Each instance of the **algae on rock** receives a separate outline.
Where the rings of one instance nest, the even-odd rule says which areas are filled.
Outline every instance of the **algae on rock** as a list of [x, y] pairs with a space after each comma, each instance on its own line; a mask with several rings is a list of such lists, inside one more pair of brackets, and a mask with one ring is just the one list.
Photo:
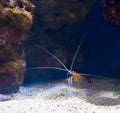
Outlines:
[[14, 0], [10, 1], [2, 0], [0, 2], [0, 93], [8, 93], [17, 91], [20, 84], [22, 83], [24, 75], [24, 72], [26, 68], [26, 63], [24, 57], [24, 52], [22, 44], [22, 42], [26, 39], [25, 34], [27, 30], [29, 30], [32, 24], [33, 16], [32, 14], [35, 7], [29, 0]]

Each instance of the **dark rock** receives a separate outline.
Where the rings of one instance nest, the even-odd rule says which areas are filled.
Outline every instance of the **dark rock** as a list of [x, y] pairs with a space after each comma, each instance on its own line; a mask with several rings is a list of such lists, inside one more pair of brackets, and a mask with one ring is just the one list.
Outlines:
[[22, 45], [23, 41], [26, 39], [25, 34], [28, 29], [30, 29], [30, 28], [32, 24], [32, 13], [35, 7], [34, 6], [34, 5], [27, 0], [14, 0], [10, 1], [6, 0], [1, 0], [0, 3], [0, 93], [8, 93], [15, 92], [18, 90], [19, 86], [22, 82], [24, 77], [24, 72], [26, 68], [26, 62], [24, 58], [25, 58], [24, 49]]

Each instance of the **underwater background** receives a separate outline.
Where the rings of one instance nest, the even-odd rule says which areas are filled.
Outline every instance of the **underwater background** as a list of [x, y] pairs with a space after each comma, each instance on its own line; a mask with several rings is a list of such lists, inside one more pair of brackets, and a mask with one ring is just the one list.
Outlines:
[[[48, 54], [35, 45], [39, 45], [49, 51], [62, 61], [69, 69], [75, 53], [80, 42], [84, 35], [88, 32], [88, 35], [85, 37], [75, 61], [73, 68], [74, 71], [81, 73], [87, 73], [95, 75], [100, 76], [111, 78], [120, 78], [120, 72], [119, 68], [120, 62], [120, 35], [120, 26], [114, 23], [107, 21], [102, 15], [102, 5], [101, 0], [94, 0], [90, 1], [84, 0], [80, 1], [76, 0], [66, 1], [59, 1], [55, 0], [51, 1], [47, 0], [38, 1], [30, 0], [35, 4], [36, 8], [34, 14], [33, 26], [27, 34], [27, 39], [24, 43], [27, 63], [27, 68], [42, 66], [44, 67], [49, 66], [61, 67], [61, 65], [53, 58]], [[66, 77], [66, 73], [58, 70], [46, 69], [38, 69], [34, 70], [28, 71], [25, 74], [25, 80], [30, 80], [53, 79]], [[78, 1], [76, 4], [75, 1]]]

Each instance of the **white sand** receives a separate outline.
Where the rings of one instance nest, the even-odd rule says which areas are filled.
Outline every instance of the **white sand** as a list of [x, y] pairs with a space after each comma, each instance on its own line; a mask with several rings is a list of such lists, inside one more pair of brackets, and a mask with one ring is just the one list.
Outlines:
[[85, 84], [81, 86], [81, 89], [77, 89], [67, 85], [63, 82], [47, 83], [43, 84], [39, 84], [27, 87], [21, 87], [20, 92], [21, 93], [14, 94], [14, 98], [12, 100], [8, 101], [0, 102], [0, 113], [120, 113], [120, 87], [119, 89], [120, 84], [119, 82], [113, 81], [100, 80], [94, 79], [92, 85], [88, 84]]

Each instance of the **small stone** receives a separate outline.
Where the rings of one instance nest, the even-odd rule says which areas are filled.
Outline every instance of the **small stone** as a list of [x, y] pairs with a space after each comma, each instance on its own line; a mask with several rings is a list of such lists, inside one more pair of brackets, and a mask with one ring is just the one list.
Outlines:
[[0, 101], [7, 101], [12, 99], [12, 96], [8, 95], [6, 95], [0, 94]]

